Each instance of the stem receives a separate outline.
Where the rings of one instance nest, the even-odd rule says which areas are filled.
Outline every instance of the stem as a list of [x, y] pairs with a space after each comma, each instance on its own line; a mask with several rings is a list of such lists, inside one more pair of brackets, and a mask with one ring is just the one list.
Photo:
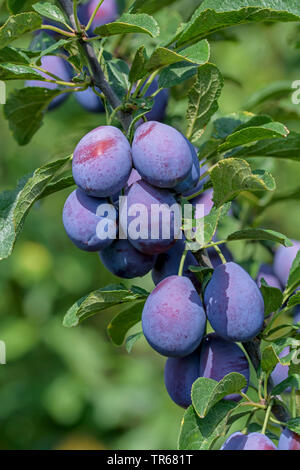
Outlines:
[[79, 33], [80, 31], [80, 25], [77, 12], [77, 0], [73, 0], [73, 10], [74, 20], [76, 25], [76, 29]]
[[272, 408], [272, 403], [270, 403], [267, 409], [264, 421], [262, 430], [262, 434], [265, 434], [267, 427], [271, 412]]
[[297, 417], [296, 400], [296, 388], [294, 387], [292, 387], [291, 394], [291, 410], [292, 418], [296, 418]]
[[101, 0], [96, 7], [91, 16], [89, 20], [87, 26], [86, 24], [85, 30], [87, 31], [89, 30], [94, 19], [98, 11], [104, 0]]
[[75, 32], [70, 33], [64, 30], [51, 25], [43, 25], [38, 29], [47, 30], [51, 30], [65, 36], [74, 38], [76, 37], [74, 33]]
[[[96, 87], [100, 89], [107, 99], [107, 100], [114, 109], [118, 107], [121, 103], [121, 101], [117, 96], [107, 81], [106, 78], [95, 53], [93, 46], [89, 43], [80, 38], [79, 37], [78, 41], [81, 46], [84, 53], [89, 63], [92, 75], [93, 81]], [[66, 14], [69, 19], [72, 26], [76, 29], [76, 23], [73, 10], [73, 5], [71, 0], [58, 0], [59, 4]], [[125, 131], [127, 132], [129, 128], [132, 119], [131, 114], [120, 111], [118, 114], [119, 119]]]
[[181, 257], [178, 273], [178, 276], [182, 276], [183, 274], [184, 262], [185, 264], [186, 257], [188, 253], [188, 250], [184, 250], [184, 251]]
[[217, 245], [214, 245], [214, 248], [219, 256], [222, 262], [222, 264], [226, 264], [227, 262], [227, 261], [225, 257], [220, 249]]

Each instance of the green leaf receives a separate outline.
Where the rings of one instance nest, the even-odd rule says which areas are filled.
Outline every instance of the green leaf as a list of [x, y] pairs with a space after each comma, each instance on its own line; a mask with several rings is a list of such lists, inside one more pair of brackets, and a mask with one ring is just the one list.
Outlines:
[[58, 175], [58, 177], [53, 178], [53, 180], [47, 185], [45, 189], [40, 196], [39, 199], [46, 197], [57, 192], [65, 189], [75, 185], [75, 181], [74, 180], [71, 172], [62, 175]]
[[213, 132], [213, 137], [219, 140], [224, 140], [230, 135], [245, 128], [255, 126], [260, 126], [272, 122], [272, 117], [265, 115], [256, 115], [252, 113], [244, 111], [240, 111], [242, 112], [232, 113], [227, 116], [222, 117], [217, 119], [213, 122], [214, 131]]
[[273, 191], [277, 188], [274, 179], [270, 173], [258, 171], [253, 173], [249, 164], [244, 160], [232, 158], [227, 158], [220, 161], [209, 170], [210, 175], [214, 190], [213, 200], [216, 206], [218, 207], [236, 197], [241, 191]]
[[58, 89], [50, 89], [35, 87], [26, 87], [28, 88], [18, 89], [13, 91], [8, 98], [4, 108], [4, 114], [7, 120], [15, 138], [20, 145], [24, 145], [28, 143], [36, 132], [41, 127], [44, 114], [52, 100], [62, 92]]
[[268, 374], [269, 374], [273, 371], [276, 366], [280, 361], [278, 354], [276, 354], [275, 350], [272, 344], [270, 345], [269, 345], [263, 350], [261, 360], [261, 366], [262, 370]]
[[218, 105], [217, 101], [220, 95], [223, 85], [223, 79], [218, 69], [213, 64], [207, 64], [198, 68], [197, 78], [188, 95], [189, 102], [186, 115], [188, 123], [187, 134], [192, 142], [196, 142], [202, 135], [205, 127], [213, 115], [218, 110]]
[[[290, 365], [294, 352], [291, 350], [298, 347], [298, 341], [293, 338], [288, 337], [286, 338], [280, 338], [270, 343], [264, 348], [262, 352], [261, 367], [264, 372], [268, 373], [272, 372], [272, 371], [279, 362], [283, 365]], [[280, 353], [287, 347], [290, 347], [290, 353], [283, 357], [279, 357]]]
[[31, 51], [18, 48], [18, 49], [11, 46], [8, 46], [1, 49], [0, 50], [0, 63], [12, 63], [14, 64], [25, 65], [30, 63], [32, 57], [38, 56], [38, 53], [34, 53]]
[[255, 108], [265, 102], [272, 100], [277, 100], [291, 95], [292, 91], [292, 80], [286, 80], [284, 81], [279, 81], [271, 83], [266, 86], [253, 94], [247, 101], [243, 107], [248, 110]]
[[135, 0], [131, 7], [129, 8], [130, 13], [143, 13], [152, 14], [161, 9], [173, 3], [178, 0]]
[[293, 262], [292, 266], [290, 270], [289, 276], [286, 288], [290, 291], [292, 291], [296, 289], [300, 284], [300, 250], [299, 250]]
[[44, 56], [47, 55], [52, 55], [53, 53], [54, 52], [62, 48], [67, 46], [75, 40], [73, 39], [62, 39], [58, 41], [57, 40], [54, 44], [50, 44], [47, 48], [46, 46], [43, 50], [42, 49], [35, 59], [35, 63], [36, 62]]
[[229, 235], [227, 238], [228, 241], [237, 240], [266, 240], [276, 242], [281, 244], [286, 247], [290, 247], [294, 245], [289, 238], [282, 234], [278, 232], [268, 229], [264, 229], [260, 228], [256, 229], [251, 228], [237, 231]]
[[188, 64], [185, 60], [171, 65], [166, 67], [162, 70], [159, 76], [158, 86], [162, 88], [170, 88], [179, 84], [187, 80], [196, 75], [198, 70], [198, 66]]
[[208, 413], [205, 418], [200, 419], [193, 407], [191, 405], [185, 412], [181, 424], [178, 446], [178, 450], [209, 450], [216, 439], [221, 436], [225, 435], [226, 431], [226, 426], [229, 413], [236, 407], [236, 404], [223, 400], [215, 404]]
[[120, 59], [112, 59], [110, 55], [104, 52], [103, 56], [105, 59], [105, 66], [108, 77], [108, 81], [114, 91], [121, 100], [124, 98], [128, 91], [130, 85], [129, 82], [129, 68], [126, 62]]
[[113, 319], [109, 324], [107, 328], [110, 337], [113, 343], [117, 346], [121, 346], [123, 343], [126, 335], [129, 330], [137, 323], [141, 321], [141, 317], [144, 304], [144, 300], [139, 302], [135, 302], [128, 308], [122, 311], [117, 315]]
[[227, 374], [221, 381], [217, 382], [211, 379], [202, 377], [197, 379], [192, 386], [192, 402], [195, 409], [200, 418], [204, 418], [212, 407], [226, 396], [230, 394], [237, 393], [247, 386], [247, 382], [244, 376], [238, 373], [232, 372], [234, 373]]
[[146, 67], [146, 63], [148, 59], [147, 56], [145, 46], [141, 46], [137, 51], [134, 58], [129, 74], [129, 79], [130, 83], [133, 83], [138, 80], [142, 78], [147, 74]]
[[[227, 215], [230, 208], [230, 203], [227, 203], [217, 208], [215, 207], [212, 208], [209, 214], [203, 217], [203, 230], [196, 230], [196, 241], [202, 246], [207, 244], [211, 241], [213, 237], [216, 232], [218, 225], [222, 218]], [[201, 223], [201, 219], [196, 221]]]
[[288, 429], [289, 429], [297, 434], [299, 434], [300, 436], [300, 417], [295, 417], [297, 418], [290, 419], [287, 423], [287, 425]]
[[138, 340], [144, 336], [142, 331], [130, 336], [126, 339], [126, 349], [129, 354], [130, 354], [134, 345]]
[[0, 80], [8, 81], [9, 80], [19, 80], [17, 79], [26, 80], [24, 79], [33, 80], [44, 80], [40, 73], [33, 69], [33, 68], [26, 65], [18, 65], [7, 63], [9, 64], [0, 64]]
[[190, 47], [183, 50], [179, 53], [164, 47], [158, 47], [152, 54], [147, 64], [147, 70], [151, 72], [163, 67], [167, 66], [183, 61], [189, 62], [193, 64], [202, 65], [207, 63], [209, 59], [210, 54], [210, 50], [209, 43], [205, 40], [201, 41], [195, 45]]
[[56, 22], [58, 22], [64, 24], [68, 24], [64, 14], [61, 9], [57, 6], [48, 2], [45, 2], [41, 3], [37, 3], [33, 5], [33, 9], [43, 17], [48, 18]]
[[49, 163], [34, 171], [34, 173], [20, 181], [16, 190], [5, 191], [0, 194], [0, 259], [5, 259], [11, 254], [18, 235], [22, 228], [28, 212], [34, 203], [38, 200], [45, 189], [59, 170], [70, 160], [70, 156], [65, 158]]
[[260, 141], [255, 144], [244, 147], [235, 151], [235, 157], [241, 156], [250, 157], [262, 157], [266, 156], [275, 158], [279, 158], [298, 161], [300, 160], [300, 134], [295, 132], [291, 132], [285, 139], [277, 138]]
[[41, 17], [37, 14], [32, 12], [26, 13], [21, 13], [17, 15], [8, 17], [8, 19], [0, 29], [0, 49], [5, 47], [15, 40], [19, 38], [23, 35], [29, 32], [39, 29], [42, 25], [42, 21]]
[[100, 26], [95, 29], [94, 33], [99, 36], [106, 37], [119, 34], [136, 33], [146, 34], [152, 37], [157, 37], [160, 31], [159, 26], [156, 20], [152, 17], [146, 14], [127, 14], [122, 15], [117, 21]]
[[33, 3], [35, 3], [36, 0], [6, 0], [7, 7], [11, 14], [15, 14], [14, 15], [22, 12], [23, 11], [30, 10], [31, 7]]
[[63, 325], [66, 327], [74, 327], [87, 318], [94, 315], [109, 309], [114, 306], [130, 303], [145, 299], [147, 296], [141, 291], [133, 289], [135, 288], [127, 289], [124, 285], [120, 284], [118, 285], [109, 285], [92, 292], [78, 300], [67, 312], [64, 318]]
[[296, 306], [300, 304], [300, 292], [299, 290], [296, 294], [289, 298], [287, 305], [287, 307], [289, 307], [291, 308]]
[[261, 281], [261, 285], [260, 290], [262, 294], [264, 300], [265, 316], [267, 316], [272, 313], [274, 312], [282, 306], [283, 296], [283, 295], [280, 289], [269, 286], [263, 278]]
[[222, 153], [231, 149], [254, 142], [269, 139], [276, 138], [280, 136], [286, 138], [289, 132], [287, 128], [283, 124], [276, 122], [272, 122], [258, 127], [248, 127], [234, 133], [228, 136], [223, 144], [220, 145], [218, 151]]
[[272, 394], [275, 395], [279, 395], [283, 392], [289, 387], [294, 388], [299, 391], [300, 387], [300, 375], [298, 374], [292, 374], [286, 379], [281, 382], [272, 389]]
[[190, 20], [174, 39], [176, 42], [177, 47], [187, 44], [193, 43], [225, 28], [246, 23], [270, 21], [281, 21], [285, 22], [292, 21], [300, 21], [300, 7], [297, 1], [287, 2], [283, 0], [264, 0], [262, 3], [261, 0], [237, 0], [233, 1], [215, 0], [204, 0], [199, 7], [194, 13]]

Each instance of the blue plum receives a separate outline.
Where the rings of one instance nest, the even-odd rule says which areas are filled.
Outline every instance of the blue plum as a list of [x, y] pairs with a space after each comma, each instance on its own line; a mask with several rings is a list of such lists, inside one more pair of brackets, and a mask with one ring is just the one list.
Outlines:
[[[213, 379], [219, 382], [224, 376], [230, 373], [235, 372], [242, 374], [246, 379], [249, 385], [250, 371], [249, 364], [246, 356], [240, 347], [236, 344], [230, 341], [225, 340], [214, 333], [212, 333], [205, 336], [200, 347], [200, 371], [199, 376]], [[242, 397], [237, 394], [231, 394], [224, 398], [228, 400], [239, 401]], [[245, 393], [248, 386], [244, 391]]]
[[300, 435], [297, 434], [293, 432], [287, 428], [285, 428], [280, 437], [278, 445], [278, 450], [300, 450]]
[[278, 277], [282, 285], [285, 287], [287, 283], [289, 275], [290, 270], [293, 262], [297, 254], [298, 250], [300, 250], [300, 242], [293, 240], [294, 245], [292, 247], [288, 247], [280, 246], [277, 250], [274, 258], [274, 262], [273, 266], [275, 275]]
[[204, 299], [208, 318], [212, 326], [218, 335], [228, 340], [235, 341], [248, 341], [254, 338], [262, 329], [264, 320], [264, 302], [261, 293], [256, 284], [246, 271], [237, 264], [233, 262], [229, 262], [216, 267], [209, 283], [205, 291]]
[[192, 167], [192, 154], [189, 146], [182, 134], [172, 127], [155, 121], [149, 121], [139, 126], [136, 130], [132, 146], [132, 153], [134, 165], [137, 170], [145, 181], [160, 188], [173, 188], [188, 176]]
[[110, 272], [119, 277], [129, 279], [146, 275], [152, 268], [155, 261], [155, 257], [150, 255], [144, 254], [135, 249], [127, 240], [115, 240], [111, 245], [99, 252], [99, 255], [101, 260], [104, 265]]
[[199, 348], [191, 354], [182, 358], [172, 357], [168, 358], [165, 365], [164, 374], [164, 379], [166, 388], [169, 395], [174, 402], [181, 407], [186, 408], [192, 403], [191, 398], [191, 389], [194, 382], [199, 376]]
[[[116, 0], [104, 0], [95, 17], [90, 28], [89, 33], [92, 33], [96, 27], [115, 21], [118, 17], [118, 8]], [[91, 16], [98, 4], [100, 0], [90, 0], [90, 1], [78, 7], [78, 16], [81, 23], [85, 25], [87, 24]]]
[[[168, 250], [173, 245], [180, 234], [180, 224], [178, 220], [179, 208], [174, 198], [167, 190], [156, 188], [141, 180], [131, 185], [126, 193], [127, 197], [126, 204], [121, 204], [120, 211], [120, 226], [123, 235], [119, 238], [128, 238], [135, 248], [144, 253], [149, 254], [158, 254]], [[177, 211], [172, 209], [177, 207]]]
[[[41, 62], [41, 66], [46, 70], [51, 73], [56, 75], [63, 81], [71, 81], [71, 73], [70, 68], [68, 62], [61, 58], [57, 56], [48, 55], [42, 57]], [[53, 90], [58, 88], [58, 84], [35, 80], [26, 80], [26, 87], [40, 87], [49, 89]], [[68, 97], [70, 93], [64, 93], [54, 98], [47, 109], [51, 110], [57, 107], [63, 103]], [[48, 79], [53, 79], [44, 72], [38, 71], [41, 76]]]
[[[203, 189], [204, 184], [208, 181], [209, 177], [210, 176], [206, 176], [206, 177], [202, 179], [195, 185], [187, 189], [183, 192], [183, 196], [186, 197], [192, 196]], [[201, 177], [208, 171], [208, 167], [205, 163], [204, 165], [202, 160], [199, 164], [199, 159], [198, 162], [200, 169], [200, 175]], [[213, 190], [209, 190], [205, 192], [211, 191], [211, 195], [212, 194]], [[194, 199], [190, 201], [193, 202], [195, 198]]]
[[[215, 247], [210, 247], [206, 250], [209, 256], [210, 261], [214, 269], [215, 268], [223, 263], [217, 251], [213, 248]], [[221, 251], [227, 262], [229, 261], [233, 261], [233, 257], [232, 254], [225, 244], [218, 246]]]
[[[163, 121], [165, 115], [169, 97], [169, 93], [167, 89], [162, 89], [154, 98], [154, 104], [151, 110], [146, 114], [146, 118], [150, 121]], [[156, 78], [151, 84], [144, 95], [147, 97], [154, 93], [158, 90], [158, 79]]]
[[[89, 197], [79, 189], [77, 189], [68, 196], [63, 209], [63, 223], [67, 234], [73, 243], [82, 250], [89, 251], [98, 251], [110, 245], [114, 241], [109, 236], [109, 230], [112, 229], [115, 233], [115, 221], [112, 219], [103, 219], [97, 211], [102, 204], [108, 204], [108, 202], [104, 199]], [[105, 226], [100, 238], [97, 229], [98, 225], [101, 220], [108, 223], [103, 225]], [[106, 227], [107, 229], [107, 236], [106, 233]]]
[[[168, 251], [157, 256], [152, 272], [152, 278], [155, 285], [156, 285], [164, 279], [172, 275], [176, 275], [178, 273], [180, 262], [183, 252], [185, 248], [185, 243], [183, 239], [176, 242]], [[200, 284], [196, 277], [188, 268], [190, 266], [198, 266], [198, 263], [196, 259], [193, 254], [189, 251], [186, 257], [183, 270], [183, 275], [190, 278], [196, 288], [199, 287]]]
[[203, 337], [206, 323], [206, 319], [200, 297], [189, 278], [182, 276], [170, 276], [159, 283], [148, 297], [143, 310], [142, 317], [142, 326], [144, 334], [149, 344], [158, 352], [163, 355], [170, 357], [183, 357], [192, 353], [199, 345]]
[[213, 206], [213, 189], [208, 189], [208, 190], [204, 192], [200, 195], [194, 198], [190, 201], [191, 203], [195, 208], [195, 218], [201, 218], [202, 216], [202, 207], [200, 206], [203, 206], [204, 213], [203, 215], [205, 216], [209, 214]]
[[230, 436], [222, 446], [221, 450], [276, 450], [276, 447], [272, 441], [266, 436], [260, 433], [256, 432], [251, 433], [247, 435], [240, 432], [235, 432]]
[[104, 112], [104, 107], [100, 97], [94, 93], [93, 89], [91, 87], [83, 91], [75, 93], [75, 97], [79, 104], [86, 110], [90, 112], [96, 113], [100, 113]]
[[293, 323], [296, 324], [300, 322], [300, 306], [297, 306], [295, 310], [294, 318], [293, 319]]
[[75, 148], [72, 165], [73, 176], [77, 185], [90, 196], [101, 197], [106, 197], [114, 195], [124, 187], [129, 177], [132, 167], [131, 149], [128, 141], [121, 131], [115, 127], [111, 126], [100, 126], [87, 134], [82, 138]]
[[[282, 363], [278, 363], [275, 368], [271, 374], [271, 377], [275, 386], [282, 382], [283, 381], [288, 378], [288, 373], [289, 367], [287, 364], [286, 366], [281, 364]], [[280, 359], [288, 355], [290, 351], [289, 347], [287, 347], [283, 349], [283, 350], [279, 355]]]
[[192, 156], [192, 167], [188, 176], [174, 188], [177, 193], [182, 194], [183, 194], [196, 187], [200, 177], [200, 165], [195, 147], [190, 143], [188, 139], [185, 138], [185, 139], [189, 146]]
[[276, 276], [271, 265], [263, 264], [260, 266], [259, 272], [257, 276], [257, 283], [260, 288], [261, 284], [261, 278], [265, 279], [265, 280], [269, 286], [277, 288], [281, 290], [283, 289], [279, 280]]

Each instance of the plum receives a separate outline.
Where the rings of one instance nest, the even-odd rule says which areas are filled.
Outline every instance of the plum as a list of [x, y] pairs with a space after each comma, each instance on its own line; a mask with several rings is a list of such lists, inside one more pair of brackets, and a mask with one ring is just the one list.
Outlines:
[[281, 284], [279, 280], [276, 276], [271, 265], [263, 264], [260, 267], [259, 272], [257, 276], [257, 283], [260, 288], [261, 286], [261, 279], [264, 278], [268, 285], [275, 288], [282, 290], [282, 288]]
[[[162, 89], [154, 98], [154, 104], [151, 110], [146, 115], [147, 121], [163, 121], [165, 115], [169, 97], [169, 93], [167, 89]], [[147, 97], [154, 93], [158, 90], [158, 79], [156, 78], [150, 85], [145, 94], [146, 98]]]
[[199, 345], [203, 337], [206, 323], [206, 319], [200, 297], [189, 278], [182, 276], [170, 276], [159, 283], [154, 289], [147, 299], [142, 314], [142, 326], [144, 334], [149, 344], [158, 352], [163, 355], [170, 357], [183, 357], [192, 353]]
[[[67, 81], [67, 82], [71, 80], [71, 71], [68, 62], [60, 57], [51, 55], [41, 57], [41, 67], [60, 78], [63, 81]], [[58, 84], [35, 80], [26, 80], [26, 87], [40, 87], [49, 89], [53, 90], [58, 88]], [[47, 110], [53, 110], [64, 102], [68, 97], [70, 93], [65, 93], [55, 97], [50, 104]], [[54, 78], [43, 72], [38, 71], [41, 76], [48, 79], [52, 79]]]
[[189, 142], [189, 140], [184, 137], [190, 148], [191, 153], [193, 162], [192, 163], [192, 167], [188, 176], [174, 188], [177, 193], [182, 194], [183, 194], [191, 189], [196, 187], [200, 177], [200, 165], [195, 147]]
[[87, 134], [82, 138], [75, 148], [72, 165], [73, 176], [77, 185], [90, 196], [101, 197], [105, 197], [112, 196], [123, 188], [129, 177], [132, 167], [131, 149], [127, 139], [120, 130], [112, 126], [100, 126]]
[[[213, 379], [219, 382], [224, 376], [232, 372], [236, 372], [242, 374], [246, 379], [249, 385], [250, 371], [249, 364], [247, 358], [241, 348], [236, 344], [230, 341], [225, 340], [214, 333], [206, 335], [200, 346], [200, 371], [199, 376]], [[231, 394], [225, 397], [228, 400], [239, 401], [242, 397], [237, 394]], [[246, 392], [247, 388], [243, 390]]]
[[292, 247], [288, 247], [280, 246], [277, 250], [275, 254], [273, 267], [275, 275], [278, 277], [282, 285], [285, 287], [287, 283], [289, 275], [290, 270], [292, 266], [294, 260], [297, 254], [300, 249], [300, 242], [293, 240], [294, 245]]
[[254, 338], [262, 329], [264, 320], [264, 302], [261, 293], [256, 284], [246, 271], [237, 264], [233, 262], [229, 262], [216, 267], [209, 283], [205, 291], [204, 298], [208, 318], [212, 326], [218, 335], [225, 339], [233, 341], [248, 341]]
[[[156, 285], [164, 279], [172, 275], [176, 275], [178, 273], [180, 262], [183, 252], [185, 248], [185, 242], [181, 239], [176, 242], [169, 250], [164, 253], [158, 255], [155, 262], [154, 266], [152, 270], [152, 278], [155, 285]], [[196, 288], [199, 287], [200, 284], [196, 277], [188, 268], [190, 266], [198, 266], [198, 263], [196, 259], [193, 254], [189, 251], [186, 257], [183, 270], [183, 275], [190, 278]]]
[[121, 204], [120, 211], [120, 226], [122, 230], [122, 236], [119, 238], [128, 238], [135, 248], [144, 253], [154, 255], [166, 251], [174, 244], [181, 233], [180, 228], [180, 222], [178, 219], [180, 215], [180, 209], [172, 195], [166, 190], [153, 187], [144, 181], [140, 180], [130, 186], [126, 194], [127, 197], [126, 204]]
[[107, 224], [103, 223], [107, 227], [107, 237], [106, 234], [106, 230], [102, 231], [102, 235], [99, 239], [98, 223], [104, 218], [98, 215], [99, 206], [109, 203], [106, 199], [94, 198], [88, 196], [79, 189], [75, 189], [68, 197], [63, 208], [63, 223], [67, 234], [73, 243], [79, 248], [85, 251], [98, 251], [108, 246], [113, 242], [113, 238], [110, 238], [109, 233], [111, 229], [115, 233], [115, 220], [107, 218], [105, 219]]
[[240, 432], [235, 432], [230, 436], [222, 446], [221, 450], [276, 450], [276, 447], [272, 441], [268, 437], [263, 434], [256, 432], [251, 433], [247, 435]]
[[280, 436], [278, 446], [278, 450], [300, 450], [300, 435], [297, 434], [287, 428], [286, 427]]
[[[271, 377], [273, 381], [274, 386], [278, 385], [280, 383], [286, 379], [288, 378], [289, 365], [283, 365], [280, 363], [278, 363], [271, 374]], [[285, 347], [281, 353], [279, 355], [280, 359], [288, 355], [290, 351], [290, 347]]]
[[126, 240], [115, 240], [111, 245], [99, 252], [99, 255], [101, 260], [104, 265], [110, 272], [119, 277], [129, 279], [146, 275], [153, 267], [155, 260], [154, 256], [142, 253], [137, 250]]
[[90, 87], [85, 90], [80, 92], [75, 92], [75, 97], [79, 104], [86, 110], [90, 112], [96, 113], [100, 113], [104, 112], [104, 107], [101, 98], [95, 93], [91, 87]]
[[174, 128], [156, 121], [149, 121], [139, 126], [136, 130], [132, 146], [132, 153], [134, 165], [144, 180], [151, 184], [160, 188], [173, 188], [187, 177], [191, 170], [193, 161], [191, 151], [189, 145], [183, 135]]
[[186, 408], [192, 403], [191, 398], [191, 393], [192, 385], [199, 376], [199, 349], [197, 349], [191, 354], [184, 357], [171, 357], [167, 359], [164, 371], [164, 379], [166, 388], [169, 395], [174, 402], [181, 407]]
[[203, 217], [202, 216], [202, 209], [201, 205], [203, 206], [203, 210], [204, 210], [203, 216], [205, 216], [209, 214], [213, 206], [213, 189], [208, 189], [208, 190], [204, 192], [200, 195], [194, 198], [190, 201], [191, 203], [195, 208], [195, 219]]
[[[96, 27], [115, 21], [118, 17], [118, 6], [116, 0], [104, 0], [97, 13], [92, 23], [89, 33], [92, 33]], [[100, 0], [90, 0], [90, 1], [78, 7], [78, 16], [81, 23], [85, 25], [87, 24], [91, 16], [98, 4]]]

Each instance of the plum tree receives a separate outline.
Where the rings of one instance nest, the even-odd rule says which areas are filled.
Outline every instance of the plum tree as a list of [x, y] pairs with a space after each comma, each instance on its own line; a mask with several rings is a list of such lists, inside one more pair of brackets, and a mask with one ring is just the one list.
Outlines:
[[278, 446], [278, 450], [300, 450], [300, 435], [297, 434], [287, 428], [286, 427], [280, 436]]
[[146, 275], [152, 268], [154, 264], [155, 258], [154, 256], [142, 253], [137, 250], [126, 240], [115, 240], [111, 245], [99, 252], [100, 259], [104, 265], [110, 272], [119, 277], [129, 279]]
[[186, 408], [191, 404], [191, 391], [193, 383], [199, 376], [199, 349], [197, 348], [193, 353], [187, 356], [178, 358], [179, 357], [171, 357], [167, 359], [164, 371], [164, 379], [166, 388], [169, 395], [174, 402], [181, 407]]
[[271, 265], [263, 264], [260, 267], [259, 272], [257, 276], [257, 283], [259, 287], [261, 286], [261, 282], [262, 278], [266, 281], [269, 286], [277, 288], [281, 290], [283, 289], [279, 280], [276, 276]]
[[[131, 185], [126, 194], [127, 198], [126, 204], [120, 206], [120, 226], [124, 235], [122, 238], [127, 237], [134, 247], [143, 253], [152, 254], [158, 254], [168, 250], [176, 241], [176, 237], [180, 237], [180, 230], [179, 225], [174, 207], [179, 211], [179, 207], [170, 192], [165, 189], [155, 188], [142, 180]], [[161, 208], [163, 214], [158, 213]]]
[[123, 188], [129, 177], [132, 167], [131, 151], [129, 142], [120, 130], [112, 126], [101, 126], [87, 133], [80, 141], [75, 148], [72, 165], [73, 176], [77, 185], [90, 196], [101, 197], [112, 196]]
[[[69, 65], [67, 61], [58, 56], [46, 55], [41, 58], [41, 64], [42, 68], [57, 76], [60, 80], [65, 81], [70, 81], [71, 77], [71, 70]], [[36, 80], [26, 80], [26, 86], [31, 87], [40, 87], [50, 89], [57, 89], [58, 85], [54, 83]], [[53, 110], [64, 102], [68, 97], [70, 93], [63, 93], [60, 95], [55, 97], [49, 105], [48, 110]], [[47, 79], [53, 80], [53, 78], [42, 71], [38, 71], [41, 76]]]
[[276, 447], [272, 441], [268, 437], [263, 434], [256, 432], [251, 433], [247, 435], [240, 432], [235, 432], [230, 436], [222, 446], [221, 450], [276, 450]]
[[183, 357], [192, 353], [199, 345], [203, 337], [205, 329], [206, 319], [200, 298], [191, 281], [187, 277], [181, 276], [170, 276], [159, 283], [148, 297], [145, 304], [142, 315], [142, 324], [144, 335], [151, 346], [158, 352], [163, 355], [170, 357]]
[[97, 214], [100, 205], [109, 203], [106, 199], [94, 198], [88, 196], [79, 189], [75, 189], [68, 197], [63, 208], [63, 223], [67, 234], [73, 243], [82, 250], [89, 251], [98, 251], [110, 245], [113, 240], [109, 236], [109, 230], [115, 228], [115, 221], [108, 218], [106, 219], [107, 237], [104, 229], [100, 239], [97, 229], [98, 224], [103, 218]]
[[297, 254], [298, 250], [300, 250], [300, 242], [293, 240], [293, 247], [288, 247], [280, 246], [277, 250], [275, 254], [273, 268], [274, 268], [274, 272], [279, 279], [282, 285], [285, 286], [288, 280], [290, 270], [293, 262]]
[[[104, 0], [101, 6], [97, 12], [93, 21], [90, 28], [89, 33], [92, 33], [96, 27], [112, 22], [116, 20], [118, 16], [118, 6], [116, 0]], [[82, 24], [87, 24], [92, 14], [99, 3], [99, 0], [91, 0], [86, 3], [78, 7], [78, 15], [79, 19]]]
[[[178, 272], [181, 258], [185, 248], [185, 243], [183, 239], [176, 242], [169, 250], [157, 256], [154, 266], [152, 270], [152, 278], [155, 285], [156, 285], [164, 279], [172, 275], [176, 275]], [[190, 278], [196, 288], [201, 286], [195, 275], [189, 270], [189, 266], [196, 266], [199, 264], [193, 254], [189, 251], [184, 262], [183, 275]]]
[[80, 92], [75, 93], [75, 97], [79, 104], [86, 110], [90, 112], [96, 113], [100, 113], [104, 112], [104, 107], [102, 102], [99, 96], [95, 93], [91, 87], [90, 87], [85, 90]]
[[188, 176], [174, 188], [176, 192], [181, 194], [185, 194], [186, 191], [190, 191], [191, 189], [195, 188], [198, 183], [200, 176], [200, 165], [195, 147], [191, 144], [189, 140], [184, 137], [188, 144], [192, 155], [192, 167]]
[[[277, 385], [283, 381], [288, 378], [289, 365], [283, 365], [279, 362], [276, 366], [271, 374], [271, 377], [275, 386]], [[290, 350], [289, 346], [283, 349], [283, 350], [279, 355], [280, 359], [288, 355], [290, 351]]]
[[217, 266], [205, 291], [204, 299], [208, 318], [216, 333], [225, 339], [233, 341], [248, 341], [254, 338], [262, 329], [264, 318], [264, 302], [261, 294], [256, 284], [246, 271], [237, 264], [233, 262], [230, 262]]
[[156, 121], [149, 121], [139, 126], [136, 130], [132, 146], [132, 153], [134, 165], [144, 180], [151, 184], [160, 188], [173, 188], [188, 176], [192, 167], [192, 154], [189, 145], [183, 135], [174, 128]]
[[[240, 347], [233, 342], [225, 340], [214, 333], [206, 335], [200, 346], [200, 371], [199, 376], [213, 379], [219, 382], [224, 376], [232, 372], [243, 374], [249, 384], [250, 372], [249, 363], [244, 353]], [[242, 397], [237, 394], [231, 394], [224, 398], [228, 400], [239, 401]]]

